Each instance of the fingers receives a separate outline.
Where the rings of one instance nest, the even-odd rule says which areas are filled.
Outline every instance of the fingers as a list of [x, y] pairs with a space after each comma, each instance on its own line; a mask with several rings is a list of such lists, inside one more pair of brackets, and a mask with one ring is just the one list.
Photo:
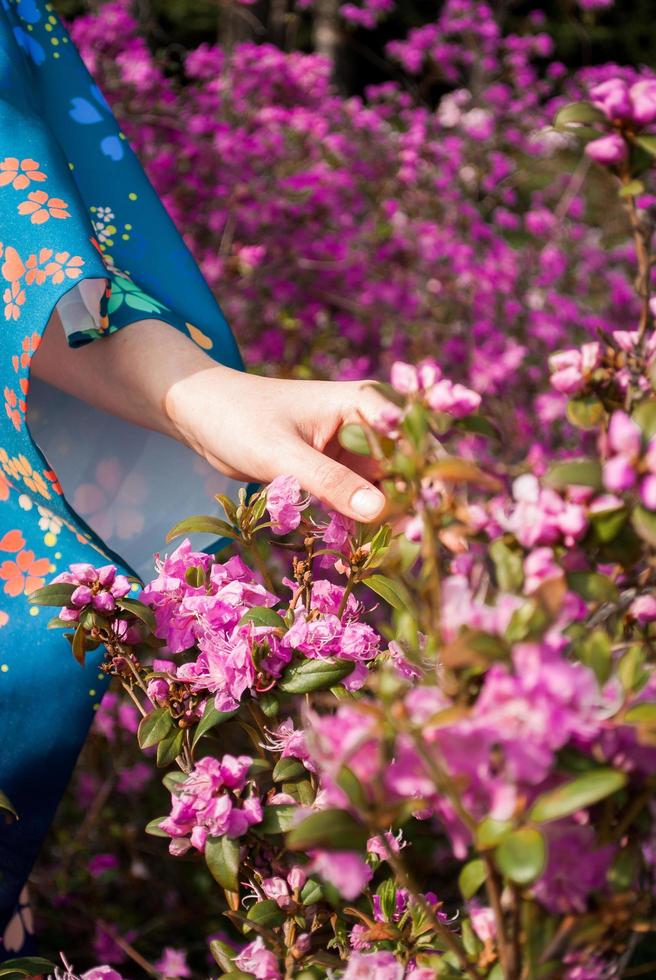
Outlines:
[[334, 460], [299, 440], [287, 458], [286, 472], [298, 479], [302, 487], [317, 497], [326, 505], [355, 520], [366, 522], [374, 520], [382, 511], [385, 505], [385, 497], [378, 489], [360, 475], [338, 461]]
[[344, 408], [344, 422], [361, 422], [363, 419], [371, 424], [379, 417], [384, 410], [389, 408], [390, 403], [374, 386], [372, 381], [367, 380], [359, 382], [354, 382], [349, 384], [350, 391], [348, 401]]

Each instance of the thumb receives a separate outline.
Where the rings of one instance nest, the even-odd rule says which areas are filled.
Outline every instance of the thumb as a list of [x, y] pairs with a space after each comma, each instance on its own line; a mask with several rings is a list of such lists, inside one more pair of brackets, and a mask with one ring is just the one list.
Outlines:
[[318, 498], [324, 504], [357, 521], [370, 522], [382, 512], [385, 505], [385, 497], [381, 491], [353, 471], [305, 443], [301, 442], [288, 457], [287, 472], [298, 479], [302, 487]]

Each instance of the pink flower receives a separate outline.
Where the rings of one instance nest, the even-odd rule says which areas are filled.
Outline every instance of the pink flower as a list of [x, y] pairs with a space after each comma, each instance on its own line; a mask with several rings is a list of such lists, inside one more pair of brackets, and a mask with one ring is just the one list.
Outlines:
[[419, 383], [416, 366], [404, 362], [398, 361], [392, 365], [390, 373], [390, 382], [394, 389], [400, 393], [405, 395], [415, 393], [419, 391]]
[[77, 620], [81, 609], [87, 607], [102, 613], [113, 613], [116, 609], [116, 599], [121, 599], [129, 593], [131, 586], [126, 576], [117, 574], [116, 566], [108, 565], [97, 568], [87, 563], [77, 563], [69, 566], [69, 571], [61, 573], [53, 579], [53, 583], [64, 583], [76, 585], [72, 594], [69, 606], [63, 608], [60, 614], [61, 618], [73, 621]]
[[561, 567], [556, 563], [553, 550], [547, 546], [533, 550], [524, 560], [524, 571], [525, 577], [524, 590], [527, 595], [536, 591], [545, 581], [562, 578], [564, 573]]
[[391, 952], [384, 951], [369, 953], [362, 953], [354, 951], [350, 956], [346, 970], [342, 976], [342, 980], [403, 980], [405, 969]]
[[495, 939], [496, 935], [496, 924], [493, 910], [489, 907], [480, 905], [477, 901], [473, 900], [468, 904], [468, 910], [474, 931], [480, 940], [485, 943]]
[[628, 120], [632, 118], [633, 110], [632, 100], [627, 83], [621, 78], [612, 78], [597, 85], [591, 89], [590, 94], [593, 103], [605, 113], [610, 120]]
[[315, 850], [310, 853], [312, 870], [334, 886], [343, 898], [353, 901], [360, 895], [373, 876], [373, 871], [360, 855], [349, 851], [328, 851]]
[[179, 978], [187, 978], [191, 976], [191, 972], [186, 960], [186, 956], [185, 951], [171, 947], [165, 947], [160, 959], [155, 963], [155, 967], [163, 977], [176, 979]]
[[309, 499], [303, 499], [300, 484], [295, 477], [281, 475], [275, 478], [268, 486], [266, 497], [266, 507], [271, 519], [273, 533], [281, 535], [296, 529], [300, 525], [301, 511], [308, 506]]
[[107, 871], [116, 869], [120, 865], [115, 855], [108, 853], [101, 853], [93, 856], [89, 861], [88, 866], [88, 870], [91, 876], [95, 878], [101, 876]]
[[549, 367], [551, 374], [551, 384], [559, 392], [569, 395], [578, 392], [587, 382], [589, 376], [599, 364], [601, 359], [601, 349], [599, 343], [592, 342], [584, 345], [581, 349], [573, 349], [557, 352], [549, 357]]
[[630, 606], [630, 612], [641, 626], [656, 621], [656, 598], [652, 595], [643, 595], [637, 597]]
[[476, 411], [480, 406], [481, 398], [479, 394], [459, 383], [454, 383], [447, 379], [443, 379], [431, 387], [426, 394], [426, 399], [429, 406], [434, 412], [442, 412], [452, 415], [457, 418], [461, 418]]
[[652, 510], [656, 510], [656, 476], [652, 473], [643, 479], [640, 486], [640, 495], [642, 502], [647, 509]]
[[639, 454], [641, 445], [641, 431], [637, 424], [624, 412], [620, 410], [613, 413], [608, 430], [608, 440], [610, 448], [615, 452], [630, 458], [635, 457]]
[[632, 104], [632, 113], [634, 121], [640, 126], [644, 126], [654, 122], [656, 119], [656, 79], [644, 79], [633, 84], [630, 89], [630, 97]]
[[585, 146], [585, 153], [592, 159], [600, 164], [609, 165], [618, 164], [627, 158], [628, 152], [626, 141], [617, 133], [612, 133], [591, 141]]
[[275, 955], [267, 949], [262, 938], [258, 936], [254, 941], [248, 944], [234, 960], [235, 965], [240, 970], [253, 976], [259, 980], [280, 980], [281, 975]]
[[81, 980], [123, 980], [122, 976], [110, 966], [106, 965], [100, 965], [92, 968], [81, 974]]

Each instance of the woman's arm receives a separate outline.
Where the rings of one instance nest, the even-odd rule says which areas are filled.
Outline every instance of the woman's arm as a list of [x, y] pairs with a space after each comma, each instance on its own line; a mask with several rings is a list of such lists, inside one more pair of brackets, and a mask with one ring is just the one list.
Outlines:
[[381, 397], [361, 382], [290, 381], [258, 377], [219, 365], [183, 334], [161, 320], [149, 319], [133, 324], [105, 338], [77, 349], [69, 348], [58, 313], [54, 314], [31, 364], [34, 375], [95, 406], [134, 423], [163, 433], [190, 446], [220, 472], [237, 479], [267, 483], [280, 473], [295, 476], [304, 487], [328, 505], [357, 520], [372, 520], [382, 511], [385, 498], [372, 482], [377, 475], [370, 459], [346, 453], [336, 438], [342, 424], [376, 416], [385, 403]]

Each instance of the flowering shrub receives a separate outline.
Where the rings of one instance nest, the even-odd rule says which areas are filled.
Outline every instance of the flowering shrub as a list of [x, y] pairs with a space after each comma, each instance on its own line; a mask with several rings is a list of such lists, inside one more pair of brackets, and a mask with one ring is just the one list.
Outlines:
[[555, 125], [581, 135], [594, 159], [609, 127], [624, 149], [609, 162], [631, 221], [638, 259], [638, 328], [601, 333], [600, 340], [556, 354], [550, 364], [554, 388], [569, 397], [567, 412], [582, 453], [550, 463], [543, 475], [494, 451], [499, 437], [481, 394], [447, 377], [435, 359], [394, 363], [388, 382], [377, 385], [389, 404], [370, 426], [348, 425], [339, 434], [345, 448], [377, 459], [389, 504], [386, 522], [369, 527], [321, 510], [290, 476], [236, 502], [218, 496], [225, 516], [191, 517], [173, 528], [171, 538], [209, 530], [234, 542], [232, 555], [195, 552], [187, 536], [173, 553], [157, 560], [157, 575], [134, 600], [113, 568], [74, 567], [31, 596], [35, 603], [62, 606], [52, 625], [67, 627], [75, 657], [104, 645], [103, 671], [119, 678], [140, 715], [137, 742], [163, 770], [170, 808], [146, 827], [192, 875], [201, 861], [218, 888], [233, 933], [208, 943], [215, 962], [226, 976], [418, 980], [440, 977], [504, 980], [619, 977], [653, 916], [656, 688], [652, 650], [656, 620], [654, 591], [656, 410], [650, 261], [651, 231], [637, 207], [653, 145], [636, 119], [638, 98], [648, 100], [651, 89], [617, 82], [593, 89], [592, 101], [563, 107]]
[[[348, 378], [385, 377], [395, 360], [416, 361], [437, 350], [446, 375], [486, 395], [486, 409], [507, 439], [537, 455], [562, 441], [561, 398], [541, 386], [542, 364], [553, 349], [596, 339], [598, 330], [629, 329], [637, 314], [630, 257], [620, 237], [621, 207], [608, 206], [609, 182], [601, 170], [594, 171], [589, 202], [582, 191], [587, 161], [579, 165], [579, 146], [566, 131], [551, 126], [555, 110], [620, 73], [626, 86], [652, 84], [653, 73], [607, 66], [586, 69], [573, 78], [553, 56], [553, 44], [538, 8], [524, 18], [522, 33], [505, 35], [495, 17], [496, 5], [466, 0], [444, 2], [436, 20], [390, 42], [386, 53], [409, 84], [388, 83], [368, 89], [365, 99], [341, 97], [330, 83], [330, 65], [324, 58], [262, 44], [240, 43], [230, 52], [206, 43], [185, 55], [183, 83], [148, 48], [125, 0], [113, 0], [73, 23], [74, 37], [233, 324], [248, 363], [268, 372]], [[125, 218], [118, 213], [109, 228], [99, 212], [94, 217], [102, 247], [111, 258], [111, 234]], [[380, 1], [345, 5], [350, 9], [383, 16], [389, 4]], [[422, 97], [430, 84], [441, 93], [435, 108], [409, 94], [415, 88]], [[646, 184], [641, 204], [649, 205], [652, 188]]]

